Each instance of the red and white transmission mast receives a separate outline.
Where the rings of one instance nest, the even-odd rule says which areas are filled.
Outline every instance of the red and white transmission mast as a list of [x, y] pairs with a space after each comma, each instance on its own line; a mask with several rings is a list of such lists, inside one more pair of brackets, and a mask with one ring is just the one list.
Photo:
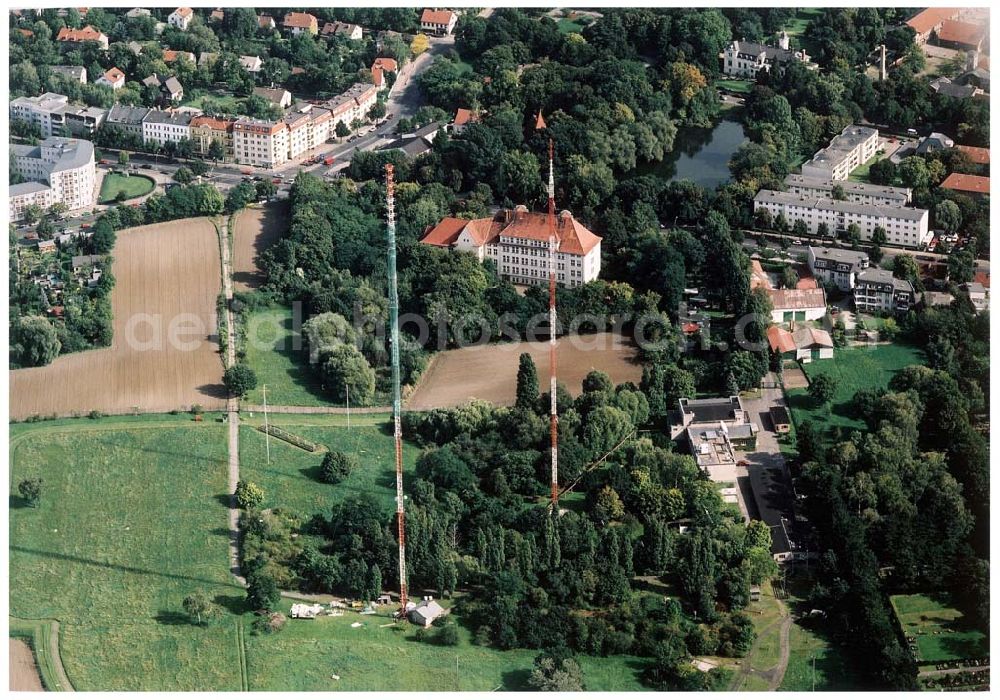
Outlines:
[[398, 530], [400, 599], [399, 617], [405, 617], [408, 599], [405, 548], [405, 518], [402, 463], [401, 413], [397, 277], [396, 268], [396, 247], [394, 197], [394, 169], [392, 164], [385, 165], [388, 264], [387, 268], [389, 291], [390, 331], [390, 349], [393, 391], [393, 412], [395, 455], [397, 515]]
[[[559, 244], [556, 230], [555, 199], [553, 164], [554, 146], [550, 137], [549, 144], [548, 211], [549, 250], [548, 255], [549, 287], [549, 329], [550, 379], [550, 438], [551, 460], [551, 505], [554, 513], [558, 514], [558, 417], [557, 394], [557, 337], [556, 326], [557, 322], [556, 307], [556, 255]], [[544, 123], [539, 112], [539, 122]]]

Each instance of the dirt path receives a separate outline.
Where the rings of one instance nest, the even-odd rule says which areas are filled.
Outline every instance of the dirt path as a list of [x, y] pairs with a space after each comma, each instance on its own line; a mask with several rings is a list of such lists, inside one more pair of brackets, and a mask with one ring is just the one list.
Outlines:
[[789, 663], [790, 655], [790, 631], [793, 621], [786, 606], [779, 601], [784, 611], [785, 615], [781, 622], [780, 637], [779, 662], [775, 668], [771, 671], [771, 678], [768, 691], [776, 691], [781, 684]]
[[[239, 479], [239, 401], [235, 396], [227, 399], [228, 445], [228, 485], [230, 494], [229, 527], [230, 572], [244, 586], [246, 581], [241, 575], [239, 559], [239, 511], [236, 501], [235, 492]], [[232, 310], [233, 288], [232, 257], [230, 247], [230, 237], [224, 227], [219, 227], [219, 238], [223, 293], [226, 300], [226, 367], [233, 366], [236, 362], [236, 343], [235, 320]], [[229, 219], [227, 226], [235, 226], [235, 219]]]
[[[740, 666], [729, 687], [733, 691], [739, 691], [750, 676], [754, 676], [768, 682], [768, 691], [776, 691], [783, 680], [790, 658], [790, 631], [793, 620], [787, 607], [780, 599], [774, 598], [780, 609], [781, 618], [774, 621], [758, 632], [757, 638], [748, 653], [740, 662]], [[777, 626], [779, 626], [779, 660], [776, 665], [768, 669], [756, 669], [751, 666], [751, 661], [762, 639]]]
[[25, 641], [15, 638], [10, 638], [9, 675], [9, 691], [40, 691], [44, 690], [31, 648]]

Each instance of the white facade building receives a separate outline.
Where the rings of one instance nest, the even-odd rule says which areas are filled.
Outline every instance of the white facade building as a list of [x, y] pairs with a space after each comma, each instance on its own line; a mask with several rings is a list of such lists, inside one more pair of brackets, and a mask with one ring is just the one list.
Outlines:
[[843, 191], [845, 199], [856, 203], [895, 206], [904, 206], [910, 203], [912, 198], [912, 190], [908, 188], [876, 185], [845, 180], [837, 180], [809, 177], [798, 174], [789, 174], [784, 181], [788, 192], [809, 197], [833, 198], [834, 187], [840, 187]]
[[32, 204], [48, 207], [57, 202], [63, 203], [71, 210], [90, 208], [95, 200], [96, 176], [93, 145], [89, 141], [54, 137], [43, 140], [39, 146], [11, 145], [10, 149], [17, 173], [30, 182], [11, 186], [9, 192], [11, 220], [20, 220], [23, 216], [24, 208]]
[[838, 136], [834, 137], [826, 148], [821, 149], [808, 161], [802, 165], [800, 173], [804, 176], [823, 179], [846, 180], [852, 171], [872, 158], [878, 150], [879, 140], [879, 133], [877, 129], [849, 124]]
[[[470, 220], [448, 217], [427, 232], [421, 243], [473, 253], [480, 261], [489, 258], [496, 263], [500, 276], [516, 284], [526, 285], [547, 283], [549, 275], [549, 239], [547, 214], [530, 212], [522, 204], [512, 209], [501, 210], [494, 217]], [[575, 220], [571, 213], [564, 210], [558, 214], [556, 221], [557, 252], [555, 257], [556, 281], [567, 286], [579, 286], [598, 278], [601, 266], [601, 239]]]
[[192, 8], [186, 7], [177, 8], [177, 9], [168, 16], [168, 24], [183, 31], [187, 30], [193, 18], [193, 12]]
[[763, 209], [769, 211], [774, 218], [781, 213], [790, 225], [800, 219], [806, 224], [808, 232], [815, 235], [820, 224], [826, 224], [832, 236], [845, 231], [852, 224], [859, 226], [861, 238], [866, 241], [871, 240], [875, 228], [881, 226], [886, 232], [888, 245], [916, 248], [928, 243], [932, 237], [928, 228], [929, 216], [928, 210], [908, 207], [859, 204], [854, 202], [807, 196], [772, 190], [760, 190], [754, 198], [754, 212]]
[[151, 110], [143, 120], [143, 142], [148, 143], [153, 143], [161, 146], [168, 142], [178, 142], [182, 140], [191, 138], [190, 123], [194, 115], [186, 112], [172, 112], [157, 110]]
[[367, 114], [376, 103], [378, 90], [374, 84], [355, 83], [352, 87], [340, 95], [325, 102], [323, 106], [331, 112], [334, 125], [338, 122], [342, 122], [349, 128], [354, 120], [363, 121], [367, 120]]
[[856, 285], [854, 289], [854, 298], [856, 310], [860, 312], [875, 313], [906, 312], [915, 302], [916, 298], [912, 284], [908, 281], [895, 278], [890, 271], [872, 267], [863, 271], [858, 275]]
[[862, 251], [856, 251], [833, 248], [815, 248], [811, 246], [808, 249], [808, 265], [815, 278], [824, 282], [831, 282], [837, 285], [838, 289], [844, 292], [849, 292], [855, 287], [857, 275], [871, 265], [868, 254]]
[[815, 67], [810, 61], [808, 54], [803, 50], [791, 50], [788, 34], [783, 32], [779, 38], [779, 46], [775, 47], [747, 41], [732, 41], [723, 52], [723, 72], [730, 76], [755, 80], [760, 71], [768, 71], [776, 64], [791, 62], [801, 62], [806, 64], [811, 68]]
[[243, 118], [236, 121], [233, 128], [233, 146], [236, 162], [243, 164], [266, 168], [272, 168], [287, 162], [289, 158], [289, 129], [283, 121], [272, 121], [247, 118]]
[[453, 12], [449, 10], [440, 10], [424, 9], [421, 15], [420, 22], [421, 31], [429, 32], [439, 36], [450, 35], [454, 29], [458, 19], [457, 15]]
[[10, 102], [10, 118], [33, 124], [39, 128], [42, 138], [47, 138], [57, 134], [64, 124], [64, 113], [70, 101], [67, 96], [54, 93], [45, 93], [37, 97], [18, 97]]

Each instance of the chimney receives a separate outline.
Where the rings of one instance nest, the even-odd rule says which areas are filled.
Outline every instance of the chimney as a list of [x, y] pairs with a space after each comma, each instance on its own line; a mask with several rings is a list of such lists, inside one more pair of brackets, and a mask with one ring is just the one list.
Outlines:
[[790, 38], [786, 31], [782, 31], [779, 36], [778, 42], [780, 48], [787, 51], [790, 47]]
[[979, 60], [979, 50], [971, 50], [967, 52], [967, 63], [966, 70], [969, 71], [975, 70], [977, 68]]

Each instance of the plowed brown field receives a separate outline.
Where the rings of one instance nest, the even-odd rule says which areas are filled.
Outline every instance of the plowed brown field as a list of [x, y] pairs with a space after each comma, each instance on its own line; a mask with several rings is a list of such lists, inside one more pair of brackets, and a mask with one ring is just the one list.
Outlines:
[[68, 415], [96, 410], [107, 413], [150, 412], [185, 409], [197, 403], [209, 410], [225, 406], [225, 391], [221, 381], [223, 369], [216, 340], [216, 301], [220, 290], [221, 267], [218, 239], [214, 226], [206, 219], [188, 219], [119, 231], [112, 270], [117, 282], [112, 294], [114, 338], [111, 347], [61, 356], [48, 366], [10, 371], [10, 415], [15, 420], [38, 414]]
[[13, 638], [9, 639], [10, 647], [9, 670], [9, 691], [28, 691], [39, 692], [44, 690], [35, 662], [32, 650], [23, 640]]
[[[436, 355], [406, 403], [408, 410], [422, 410], [459, 406], [474, 398], [486, 400], [499, 405], [511, 405], [515, 402], [517, 373], [520, 353], [529, 352], [536, 365], [542, 392], [548, 390], [549, 364], [549, 345], [547, 341], [474, 346], [441, 352]], [[580, 394], [582, 382], [587, 373], [596, 369], [607, 373], [615, 384], [630, 381], [639, 384], [643, 368], [636, 360], [636, 350], [629, 340], [611, 332], [592, 335], [560, 338], [557, 357], [558, 378], [574, 397]]]
[[288, 227], [288, 203], [283, 201], [258, 208], [244, 209], [235, 216], [234, 231], [233, 278], [236, 291], [248, 291], [260, 287], [266, 279], [257, 264], [257, 257], [282, 235]]

